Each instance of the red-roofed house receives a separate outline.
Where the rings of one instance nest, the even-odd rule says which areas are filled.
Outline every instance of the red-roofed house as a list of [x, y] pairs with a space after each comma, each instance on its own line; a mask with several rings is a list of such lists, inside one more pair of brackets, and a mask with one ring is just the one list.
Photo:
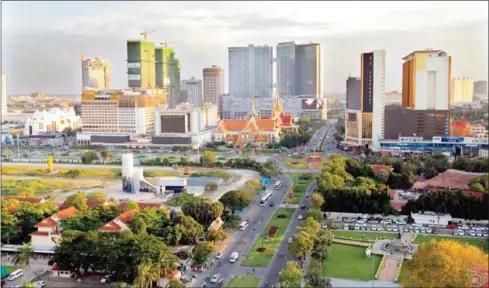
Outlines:
[[140, 213], [135, 210], [128, 210], [114, 219], [109, 222], [100, 228], [99, 227], [99, 231], [106, 232], [112, 232], [123, 231], [128, 229], [132, 222], [132, 219]]
[[[112, 205], [114, 204], [105, 200], [88, 200], [86, 201], [88, 208], [89, 209], [90, 209], [96, 206], [103, 206]], [[61, 209], [63, 209], [69, 207], [69, 205], [66, 201], [61, 204]]]
[[390, 171], [392, 170], [392, 167], [388, 165], [371, 165], [372, 169], [376, 175], [377, 174], [380, 173], [382, 170], [386, 169]]
[[60, 228], [58, 224], [61, 220], [68, 218], [77, 214], [78, 210], [74, 207], [70, 207], [60, 211], [36, 224], [35, 226], [38, 230], [32, 233], [31, 238], [32, 246], [36, 247], [40, 247], [50, 249], [55, 247], [60, 238]]

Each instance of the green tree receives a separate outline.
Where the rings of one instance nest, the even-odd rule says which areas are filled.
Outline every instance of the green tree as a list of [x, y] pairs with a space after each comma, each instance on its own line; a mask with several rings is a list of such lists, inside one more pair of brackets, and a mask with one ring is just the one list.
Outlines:
[[36, 255], [34, 252], [34, 248], [33, 248], [31, 243], [27, 243], [23, 243], [22, 247], [20, 248], [19, 248], [18, 252], [13, 259], [13, 264], [14, 262], [15, 266], [19, 266], [23, 268], [29, 270], [30, 268], [30, 260], [33, 259], [37, 259]]
[[240, 190], [231, 190], [222, 196], [219, 201], [223, 204], [225, 208], [229, 209], [233, 214], [237, 211], [241, 211], [242, 210], [249, 205], [252, 199], [251, 198], [249, 194], [244, 191]]
[[294, 288], [299, 287], [294, 283], [292, 283], [288, 281], [281, 281], [277, 282], [273, 287], [276, 288]]
[[317, 193], [313, 193], [311, 196], [310, 201], [311, 206], [315, 208], [320, 209], [322, 205], [323, 205], [325, 201], [323, 196], [321, 194]]
[[292, 255], [303, 258], [307, 256], [312, 250], [314, 246], [314, 239], [308, 234], [304, 231], [301, 231], [292, 237], [292, 242], [288, 247], [288, 248]]
[[86, 210], [88, 209], [87, 200], [86, 194], [80, 191], [66, 198], [64, 205], [66, 208], [72, 206], [78, 209], [79, 210]]
[[198, 243], [195, 248], [194, 257], [194, 261], [198, 264], [202, 264], [209, 260], [213, 251], [214, 251], [214, 246], [209, 242], [201, 242], [203, 243]]
[[21, 288], [37, 288], [37, 287], [34, 283], [30, 282], [26, 282], [22, 284]]
[[328, 230], [325, 230], [320, 233], [317, 241], [315, 244], [312, 252], [312, 256], [317, 259], [318, 259], [319, 263], [320, 269], [322, 269], [324, 261], [328, 258], [331, 252], [331, 247], [333, 243], [333, 240], [334, 236], [332, 232]]
[[319, 288], [332, 288], [332, 285], [330, 279], [321, 277], [320, 270], [316, 268], [313, 268], [306, 274], [304, 278], [306, 282], [310, 287]]
[[305, 216], [307, 218], [311, 217], [312, 218], [318, 222], [321, 222], [323, 219], [323, 213], [318, 209], [309, 209]]
[[193, 199], [196, 197], [186, 192], [182, 192], [177, 194], [171, 198], [170, 199], [167, 203], [170, 206], [183, 206], [185, 203], [193, 201]]
[[294, 284], [295, 287], [299, 287], [301, 283], [302, 277], [302, 273], [296, 261], [287, 261], [286, 266], [282, 271], [280, 275], [280, 282], [288, 282]]
[[103, 149], [100, 153], [102, 159], [107, 160], [109, 160], [111, 157], [111, 152], [109, 150], [105, 149]]
[[173, 220], [175, 224], [175, 228], [181, 235], [181, 240], [182, 244], [191, 244], [195, 243], [196, 239], [204, 234], [204, 227], [198, 222], [193, 218], [182, 213], [178, 213]]
[[152, 263], [143, 263], [138, 265], [137, 270], [137, 276], [133, 284], [134, 286], [142, 288], [148, 288], [152, 286], [152, 283], [159, 280], [158, 275], [158, 273]]
[[140, 211], [140, 209], [139, 205], [136, 201], [132, 200], [131, 200], [127, 202], [126, 206], [126, 210], [133, 210]]
[[211, 183], [206, 184], [205, 189], [206, 191], [211, 192], [216, 191], [218, 187], [218, 184], [214, 182], [209, 182]]
[[209, 150], [205, 150], [203, 153], [202, 160], [204, 165], [207, 166], [212, 166], [215, 164], [216, 160], [216, 158], [215, 153]]
[[209, 241], [218, 242], [223, 241], [227, 238], [227, 234], [223, 231], [225, 230], [214, 230], [208, 232], [207, 238]]
[[183, 282], [179, 279], [171, 279], [165, 286], [165, 288], [185, 288], [185, 286]]
[[88, 151], [84, 153], [83, 152], [81, 159], [83, 164], [92, 164], [94, 161], [99, 159], [99, 158], [96, 152], [92, 151]]

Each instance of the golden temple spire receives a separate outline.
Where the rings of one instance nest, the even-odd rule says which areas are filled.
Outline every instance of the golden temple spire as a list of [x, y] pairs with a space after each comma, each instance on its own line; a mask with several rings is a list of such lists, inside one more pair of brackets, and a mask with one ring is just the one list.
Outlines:
[[250, 118], [257, 118], [258, 116], [257, 111], [256, 113], [256, 108], [255, 97], [253, 93], [251, 95], [252, 104]]

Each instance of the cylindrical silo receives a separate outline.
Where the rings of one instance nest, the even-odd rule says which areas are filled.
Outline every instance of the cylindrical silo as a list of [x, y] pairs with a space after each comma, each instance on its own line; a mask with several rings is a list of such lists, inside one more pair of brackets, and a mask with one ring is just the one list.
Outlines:
[[133, 154], [131, 153], [127, 153], [122, 155], [122, 177], [126, 177], [131, 178], [133, 177], [134, 161]]

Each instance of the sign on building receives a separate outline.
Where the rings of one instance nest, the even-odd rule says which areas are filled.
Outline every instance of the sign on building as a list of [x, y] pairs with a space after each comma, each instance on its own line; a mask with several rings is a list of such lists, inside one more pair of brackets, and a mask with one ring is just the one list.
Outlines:
[[141, 80], [141, 75], [137, 74], [129, 74], [128, 76], [128, 80]]

